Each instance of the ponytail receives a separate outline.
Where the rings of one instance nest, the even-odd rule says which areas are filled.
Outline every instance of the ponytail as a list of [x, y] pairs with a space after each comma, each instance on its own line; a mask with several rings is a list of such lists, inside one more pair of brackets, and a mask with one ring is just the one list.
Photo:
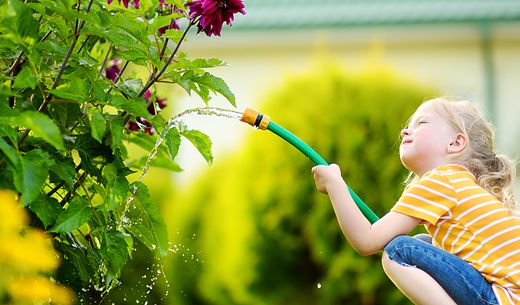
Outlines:
[[514, 162], [504, 155], [497, 155], [493, 154], [488, 158], [472, 158], [466, 161], [464, 165], [474, 174], [477, 182], [481, 186], [503, 203], [506, 208], [513, 210], [515, 206], [515, 199], [513, 185], [516, 175], [516, 168]]

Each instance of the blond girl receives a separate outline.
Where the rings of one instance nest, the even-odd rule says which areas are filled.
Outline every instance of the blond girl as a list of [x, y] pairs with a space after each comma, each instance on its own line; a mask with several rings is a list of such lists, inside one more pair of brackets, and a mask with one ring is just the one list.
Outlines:
[[[382, 266], [394, 284], [415, 304], [454, 304], [465, 305], [496, 304], [507, 305], [520, 304], [520, 220], [512, 214], [514, 199], [512, 184], [515, 178], [515, 167], [507, 157], [495, 153], [492, 126], [482, 118], [471, 103], [464, 101], [449, 101], [442, 97], [422, 103], [411, 118], [408, 125], [401, 133], [400, 158], [402, 163], [414, 176], [390, 212], [373, 224], [368, 221], [354, 203], [341, 176], [341, 171], [337, 165], [313, 167], [312, 171], [318, 190], [329, 196], [342, 231], [357, 252], [363, 255], [370, 255], [383, 250]], [[429, 234], [412, 237], [406, 236], [419, 224], [424, 225]]]

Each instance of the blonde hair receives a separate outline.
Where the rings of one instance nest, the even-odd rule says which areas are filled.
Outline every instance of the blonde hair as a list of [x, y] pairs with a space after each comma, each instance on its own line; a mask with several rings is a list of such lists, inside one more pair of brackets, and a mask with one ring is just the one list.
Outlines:
[[448, 120], [457, 131], [466, 135], [469, 141], [469, 145], [465, 153], [455, 162], [465, 167], [474, 175], [478, 184], [503, 203], [505, 207], [513, 210], [515, 203], [515, 199], [513, 186], [516, 176], [516, 170], [515, 163], [505, 155], [495, 153], [494, 140], [494, 127], [482, 117], [475, 106], [471, 103], [467, 101], [452, 101], [443, 97], [439, 97], [426, 102], [432, 102], [436, 110]]

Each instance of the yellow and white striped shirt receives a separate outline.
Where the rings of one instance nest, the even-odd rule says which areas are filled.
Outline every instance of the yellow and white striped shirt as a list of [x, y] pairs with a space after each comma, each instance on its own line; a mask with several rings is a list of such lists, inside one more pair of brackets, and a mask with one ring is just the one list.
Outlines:
[[456, 255], [470, 264], [477, 270], [490, 282], [500, 305], [520, 304], [520, 219], [511, 215], [510, 211], [503, 206], [501, 202], [476, 183], [475, 178], [465, 167], [454, 165], [444, 165], [436, 168], [421, 177], [417, 183], [412, 185], [404, 191], [401, 197], [391, 210], [424, 220], [426, 229], [433, 238], [433, 244], [438, 247]]

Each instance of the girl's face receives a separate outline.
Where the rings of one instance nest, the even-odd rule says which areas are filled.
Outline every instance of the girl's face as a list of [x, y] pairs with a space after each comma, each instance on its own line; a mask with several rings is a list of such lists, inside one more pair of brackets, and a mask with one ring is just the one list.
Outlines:
[[400, 159], [404, 166], [409, 170], [420, 176], [440, 165], [449, 163], [448, 154], [448, 148], [457, 133], [447, 119], [440, 115], [434, 106], [435, 101], [430, 101], [422, 104], [416, 111], [411, 118], [409, 125], [401, 132], [402, 141], [400, 147]]

